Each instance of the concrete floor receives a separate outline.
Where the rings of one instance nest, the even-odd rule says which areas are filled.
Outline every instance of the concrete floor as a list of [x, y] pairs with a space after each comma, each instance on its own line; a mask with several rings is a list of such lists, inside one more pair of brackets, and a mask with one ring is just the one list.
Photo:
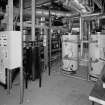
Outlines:
[[[25, 89], [24, 94], [24, 101], [23, 105], [91, 105], [91, 103], [88, 99], [89, 94], [94, 84], [93, 82], [90, 82], [79, 79], [68, 77], [61, 74], [60, 71], [59, 65], [57, 66], [58, 65], [54, 66], [52, 68], [51, 76], [48, 76], [48, 75], [47, 71], [43, 73], [42, 78], [43, 78], [42, 83], [42, 88], [39, 88], [39, 81], [37, 80], [34, 82], [31, 81], [30, 80], [28, 89]], [[17, 80], [13, 82], [15, 83], [14, 84], [12, 88], [11, 93], [12, 94], [8, 95], [6, 90], [1, 86], [0, 87], [0, 105], [19, 105], [19, 85], [16, 85]]]

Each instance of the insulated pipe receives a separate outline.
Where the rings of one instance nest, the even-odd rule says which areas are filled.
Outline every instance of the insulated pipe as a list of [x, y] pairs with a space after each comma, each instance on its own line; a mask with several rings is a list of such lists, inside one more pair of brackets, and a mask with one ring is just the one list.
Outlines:
[[[74, 14], [67, 12], [58, 11], [54, 10], [50, 10], [51, 12], [50, 11], [51, 15], [61, 16], [70, 17], [79, 16], [79, 13], [75, 14]], [[49, 16], [49, 11], [48, 10], [40, 9], [36, 9], [36, 15], [41, 16]], [[26, 8], [26, 10], [24, 10], [24, 13], [28, 14], [26, 13], [30, 14], [30, 10], [29, 12]]]
[[[74, 18], [72, 17], [78, 17], [79, 15], [79, 13], [74, 14], [69, 12], [65, 12], [61, 11], [51, 10], [51, 15], [62, 16]], [[49, 11], [48, 10], [40, 9], [36, 9], [36, 16], [49, 16]], [[28, 8], [23, 10], [24, 11], [23, 14], [24, 15], [28, 16], [29, 14], [31, 17], [31, 11], [30, 13], [31, 9], [32, 8]], [[14, 7], [14, 11], [15, 17], [17, 15], [18, 17], [19, 13], [19, 9]]]
[[[22, 46], [21, 53], [22, 57], [20, 71], [20, 104], [24, 103], [23, 102], [24, 96], [24, 86], [23, 73], [23, 44], [22, 42]], [[19, 9], [20, 22], [20, 28], [22, 40], [23, 42], [23, 33], [22, 35], [23, 29], [23, 0], [20, 0], [19, 3], [20, 11]]]

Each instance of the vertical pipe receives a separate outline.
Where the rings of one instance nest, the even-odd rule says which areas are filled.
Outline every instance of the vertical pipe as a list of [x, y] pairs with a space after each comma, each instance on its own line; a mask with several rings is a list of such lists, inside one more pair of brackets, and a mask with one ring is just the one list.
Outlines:
[[32, 41], [35, 41], [35, 22], [36, 18], [35, 20], [36, 16], [36, 12], [35, 14], [36, 9], [36, 5], [34, 4], [36, 4], [36, 0], [32, 0]]
[[[48, 59], [47, 61], [48, 54], [47, 56], [48, 52], [47, 49], [48, 51], [47, 46], [47, 29], [44, 29], [44, 33], [42, 33], [43, 35], [43, 40], [44, 52], [44, 71], [47, 67], [47, 65]], [[45, 20], [45, 17], [42, 17], [41, 21], [42, 19], [42, 22], [46, 21]], [[42, 24], [44, 27], [45, 23], [42, 23]]]
[[100, 19], [98, 17], [96, 21], [97, 21], [97, 24], [99, 30], [100, 24]]
[[8, 31], [13, 31], [13, 0], [8, 0]]
[[47, 31], [49, 30], [45, 29], [43, 30], [46, 32], [44, 32], [46, 40], [45, 38], [46, 47], [45, 45], [44, 50], [44, 68], [45, 70], [48, 69], [48, 35], [47, 37], [48, 32]]
[[10, 88], [11, 90], [12, 86], [12, 70], [9, 70], [10, 73], [9, 74], [10, 79], [9, 77], [10, 80], [10, 84], [9, 82]]
[[[39, 44], [39, 60], [40, 58], [39, 63], [39, 68], [40, 72], [39, 76], [40, 74], [39, 81], [39, 87], [41, 87], [42, 79], [42, 74], [41, 76], [42, 72], [42, 66], [41, 57], [40, 48], [41, 46]], [[44, 23], [43, 23], [45, 19], [45, 17], [41, 17], [41, 26], [44, 26]], [[44, 35], [43, 28], [41, 28], [41, 33], [39, 34]], [[43, 35], [43, 37], [44, 37], [44, 36]], [[39, 38], [39, 40], [40, 40], [40, 39]], [[40, 42], [39, 41], [39, 43], [40, 43]], [[45, 47], [44, 48], [45, 50]], [[45, 55], [45, 52], [44, 53]], [[44, 57], [45, 57], [45, 56], [44, 55]], [[45, 61], [44, 62], [45, 64]]]
[[[58, 41], [59, 47], [59, 62], [61, 61], [61, 35], [59, 35], [59, 43]], [[60, 65], [61, 66], [59, 63], [59, 70], [60, 69]], [[60, 32], [59, 34], [61, 34]]]
[[7, 84], [8, 94], [10, 94], [10, 72], [8, 68], [7, 70]]
[[90, 25], [91, 25], [89, 20], [88, 33], [89, 31], [88, 36], [88, 41], [89, 39], [88, 48], [88, 70], [87, 79], [90, 80], [90, 73], [91, 67], [91, 63], [90, 52], [89, 54], [90, 50], [90, 45], [91, 33], [91, 29]]
[[[8, 25], [7, 30], [9, 31], [13, 31], [13, 0], [8, 0], [8, 23], [7, 27]], [[8, 70], [10, 69], [7, 69], [7, 73], [8, 72], [7, 75], [7, 76], [9, 80], [6, 82], [10, 82], [6, 84], [9, 85], [8, 87], [7, 85], [8, 89], [9, 93], [10, 93], [10, 85], [12, 85], [12, 80], [11, 82], [12, 74], [10, 75], [11, 72], [9, 71]]]
[[[80, 44], [79, 46], [80, 42], [80, 36], [78, 36], [77, 43], [77, 52], [78, 50], [77, 55], [77, 67], [78, 65], [77, 69], [79, 70], [79, 66], [80, 62], [79, 58], [80, 54], [78, 53], [80, 52], [79, 49]], [[80, 23], [80, 20], [79, 21]]]
[[83, 53], [83, 21], [81, 16], [80, 18], [80, 37], [81, 45], [80, 54], [82, 57]]
[[[34, 54], [35, 52], [34, 48], [35, 49], [34, 41], [35, 43], [35, 24], [36, 18], [35, 20], [36, 16], [36, 12], [35, 14], [36, 10], [36, 0], [32, 0], [31, 4], [32, 2], [31, 6], [32, 4], [32, 28], [31, 26], [32, 35], [31, 39], [33, 43], [32, 47], [32, 51], [34, 57], [35, 56]], [[33, 56], [32, 69], [32, 79], [34, 82], [35, 78], [35, 63], [34, 60], [35, 62], [35, 57], [34, 58]]]
[[22, 60], [21, 61], [20, 74], [20, 104], [24, 103], [23, 102], [24, 92], [24, 86], [23, 73], [23, 33], [22, 35], [23, 29], [23, 0], [20, 0], [20, 4], [19, 2], [20, 6], [19, 4], [20, 8], [20, 28], [22, 40], [22, 44], [21, 47], [22, 45], [21, 54]]
[[51, 12], [49, 7], [49, 37], [48, 35], [49, 39], [48, 37], [49, 41], [48, 45], [49, 43], [49, 53], [48, 51], [49, 55], [49, 75], [50, 77], [51, 69]]
[[71, 33], [71, 32], [73, 25], [73, 20], [71, 20], [71, 22], [69, 18], [69, 33]]
[[92, 0], [93, 8], [93, 12], [95, 9], [95, 4]]

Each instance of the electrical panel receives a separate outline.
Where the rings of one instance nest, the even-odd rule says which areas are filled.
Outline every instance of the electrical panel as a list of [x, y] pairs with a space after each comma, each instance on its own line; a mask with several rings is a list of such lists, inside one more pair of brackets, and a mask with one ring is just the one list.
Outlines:
[[22, 39], [21, 32], [19, 31], [3, 31], [5, 32], [0, 32], [0, 82], [4, 83], [5, 85], [6, 81], [6, 71], [5, 73], [6, 68], [10, 70], [14, 70], [13, 69], [23, 66], [21, 65], [22, 63]]

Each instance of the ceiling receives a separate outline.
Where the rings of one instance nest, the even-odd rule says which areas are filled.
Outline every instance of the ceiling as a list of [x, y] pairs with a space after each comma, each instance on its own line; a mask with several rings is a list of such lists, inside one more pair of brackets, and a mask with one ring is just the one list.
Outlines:
[[[45, 8], [46, 9], [50, 7], [52, 9], [54, 9], [64, 11], [70, 11], [83, 13], [86, 12], [95, 12], [104, 10], [105, 4], [105, 0], [36, 0], [36, 6], [41, 8]], [[31, 0], [23, 0], [24, 4], [24, 7], [28, 7], [26, 6], [30, 7], [31, 5]]]
[[[36, 8], [41, 9], [48, 10], [50, 8], [51, 10], [55, 10], [67, 12], [72, 14], [73, 12], [73, 14], [76, 13], [74, 14], [78, 13], [82, 14], [87, 13], [94, 13], [103, 11], [104, 13], [105, 9], [105, 0], [36, 0]], [[23, 0], [24, 7], [24, 11], [25, 10], [28, 12], [30, 12], [31, 6], [31, 1], [33, 0]], [[0, 0], [0, 9], [1, 7], [4, 12], [8, 1], [8, 0]], [[18, 8], [19, 6], [19, 0], [13, 0], [14, 2], [14, 7]], [[0, 13], [1, 15], [1, 10]]]
[[[46, 13], [50, 13], [48, 11], [49, 8], [52, 12], [53, 11], [57, 12], [54, 14], [57, 14], [57, 17], [59, 14], [63, 14], [60, 16], [66, 17], [64, 16], [69, 15], [70, 17], [70, 15], [74, 16], [74, 14], [83, 14], [98, 13], [103, 12], [103, 14], [105, 10], [104, 6], [105, 8], [105, 0], [36, 0], [36, 12], [40, 12], [40, 14], [43, 13], [44, 10]], [[23, 0], [23, 4], [24, 10], [23, 14], [24, 14], [23, 18], [25, 17], [24, 21], [25, 20], [28, 20], [26, 21], [30, 20], [31, 14], [31, 1], [33, 0]], [[5, 14], [7, 2], [9, 0], [0, 0], [0, 19], [2, 19], [3, 15], [4, 12]], [[13, 0], [14, 2], [14, 16], [16, 17], [18, 16], [19, 18], [19, 0]], [[41, 13], [39, 9], [41, 9], [42, 12]], [[55, 16], [56, 18], [56, 15]]]

